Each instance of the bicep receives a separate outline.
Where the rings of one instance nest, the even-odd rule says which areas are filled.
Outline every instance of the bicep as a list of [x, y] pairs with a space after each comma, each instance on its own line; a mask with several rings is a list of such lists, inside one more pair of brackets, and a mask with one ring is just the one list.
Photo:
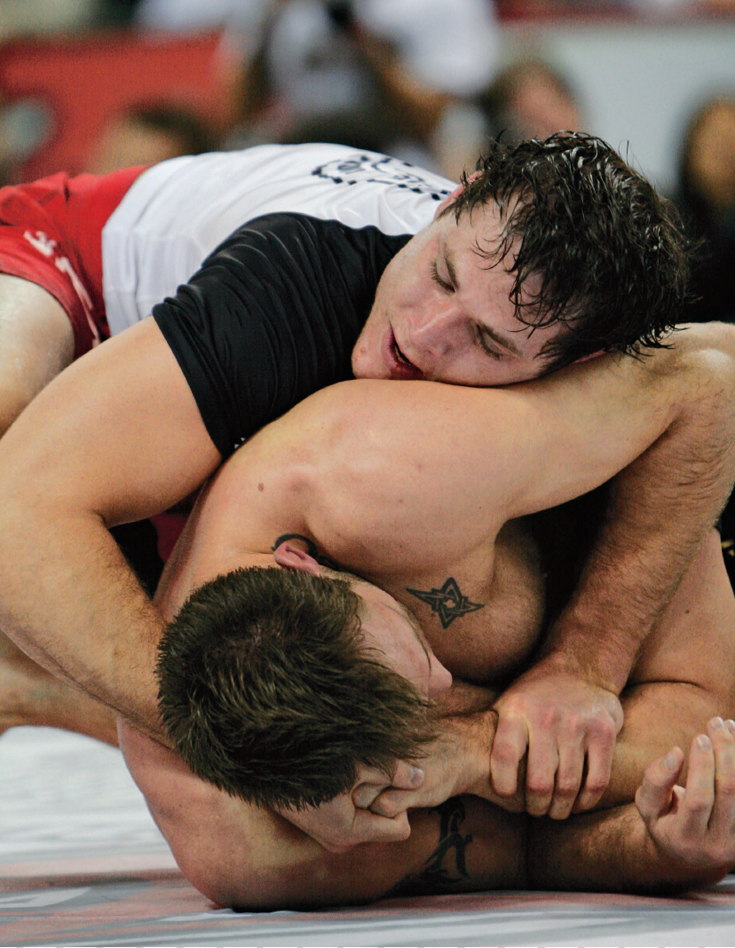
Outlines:
[[15, 478], [18, 486], [29, 485], [54, 506], [78, 506], [100, 515], [108, 525], [147, 516], [166, 508], [189, 493], [211, 473], [221, 459], [204, 426], [195, 401], [176, 360], [153, 320], [149, 319], [109, 341], [75, 363], [42, 392], [4, 440], [4, 478]]
[[369, 534], [376, 526], [373, 510], [379, 507], [398, 533], [410, 530], [415, 537], [425, 523], [427, 543], [462, 533], [464, 549], [511, 519], [562, 503], [602, 484], [639, 455], [664, 431], [670, 420], [667, 386], [648, 385], [648, 364], [642, 367], [635, 360], [609, 357], [586, 365], [574, 366], [539, 381], [500, 389], [474, 389], [422, 382], [351, 382], [333, 397], [338, 421], [327, 426], [322, 405], [320, 437], [334, 451], [326, 452], [321, 471], [329, 484], [329, 509], [322, 512], [326, 523], [343, 517], [347, 510]]

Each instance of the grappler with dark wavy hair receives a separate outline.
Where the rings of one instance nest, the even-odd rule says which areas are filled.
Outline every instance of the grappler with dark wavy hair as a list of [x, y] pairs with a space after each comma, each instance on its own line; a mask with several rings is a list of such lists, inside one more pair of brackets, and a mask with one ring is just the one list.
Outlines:
[[[671, 207], [605, 143], [584, 134], [510, 146], [494, 143], [476, 175], [459, 186], [384, 156], [336, 146], [261, 147], [244, 152], [175, 159], [122, 179], [50, 181], [5, 193], [6, 249], [1, 255], [0, 300], [12, 298], [16, 329], [33, 316], [62, 328], [62, 340], [36, 391], [70, 358], [73, 347], [65, 313], [94, 340], [105, 335], [104, 318], [119, 336], [75, 364], [38, 397], [0, 444], [0, 619], [6, 631], [28, 654], [156, 735], [160, 733], [153, 668], [162, 622], [110, 537], [109, 526], [160, 513], [196, 489], [240, 443], [315, 390], [349, 377], [435, 380], [475, 386], [515, 383], [604, 350], [629, 351], [638, 344], [654, 345], [677, 319], [686, 284], [686, 245]], [[621, 719], [600, 713], [600, 703], [616, 702], [641, 643], [694, 556], [703, 528], [712, 518], [712, 501], [670, 472], [669, 479], [620, 491], [596, 556], [577, 596], [550, 635], [548, 653], [499, 702], [500, 724], [492, 763], [498, 793], [514, 793], [518, 766], [530, 741], [540, 750], [528, 775], [538, 810], [566, 812], [583, 776], [558, 784], [559, 761], [580, 730], [588, 746], [609, 749]], [[686, 514], [650, 535], [649, 517], [673, 491]], [[588, 805], [603, 789], [587, 780], [579, 804]]]

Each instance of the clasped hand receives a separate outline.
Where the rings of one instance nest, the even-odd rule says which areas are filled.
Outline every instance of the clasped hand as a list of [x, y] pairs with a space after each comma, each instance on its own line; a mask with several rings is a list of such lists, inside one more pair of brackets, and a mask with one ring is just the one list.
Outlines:
[[[518, 798], [525, 792], [525, 808], [530, 815], [564, 819], [574, 812], [590, 809], [597, 804], [609, 783], [615, 742], [623, 723], [623, 710], [617, 695], [568, 671], [557, 668], [550, 662], [543, 660], [514, 682], [497, 700], [494, 707], [498, 714], [498, 723], [490, 759], [492, 789], [501, 805], [516, 811]], [[523, 784], [523, 766], [525, 760], [525, 788]]]
[[409, 794], [421, 787], [424, 781], [424, 771], [415, 765], [400, 760], [389, 778], [383, 771], [362, 765], [358, 769], [358, 778], [352, 790], [341, 794], [320, 806], [299, 809], [283, 808], [277, 812], [320, 844], [329, 852], [340, 853], [348, 851], [358, 844], [370, 842], [381, 843], [405, 840], [411, 833], [405, 806], [387, 816], [372, 811], [370, 807], [381, 793], [389, 789], [401, 794]]

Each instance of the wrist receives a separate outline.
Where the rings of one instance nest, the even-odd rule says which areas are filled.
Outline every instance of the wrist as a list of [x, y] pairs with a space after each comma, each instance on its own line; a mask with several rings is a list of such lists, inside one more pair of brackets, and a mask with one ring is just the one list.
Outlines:
[[560, 619], [555, 626], [539, 661], [526, 674], [536, 672], [540, 675], [569, 675], [617, 695], [621, 693], [629, 677], [638, 647], [603, 648], [599, 641], [591, 641], [591, 625], [565, 621], [562, 628]]
[[490, 757], [498, 721], [498, 713], [492, 708], [465, 718], [458, 719], [459, 729], [458, 736], [465, 751], [462, 769], [455, 790], [456, 794], [468, 794], [487, 799], [491, 788]]

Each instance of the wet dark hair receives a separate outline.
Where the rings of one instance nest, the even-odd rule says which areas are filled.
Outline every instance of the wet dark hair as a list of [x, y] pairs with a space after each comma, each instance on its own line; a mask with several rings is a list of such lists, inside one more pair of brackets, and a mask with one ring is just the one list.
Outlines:
[[194, 773], [220, 788], [253, 804], [275, 807], [317, 806], [354, 786], [359, 761], [391, 774], [395, 761], [417, 759], [425, 743], [433, 737], [428, 704], [412, 683], [379, 661], [380, 655], [365, 648], [358, 613], [360, 600], [347, 581], [274, 568], [248, 568], [223, 575], [196, 590], [167, 629], [160, 644], [157, 667], [160, 712], [169, 737]]
[[[495, 140], [477, 164], [477, 176], [463, 176], [463, 192], [443, 213], [454, 213], [457, 219], [492, 201], [498, 205], [503, 225], [501, 240], [491, 247], [478, 238], [477, 251], [493, 266], [505, 261], [516, 278], [510, 294], [518, 318], [525, 326], [540, 327], [560, 323], [566, 330], [545, 345], [541, 354], [552, 370], [599, 351], [639, 352], [641, 346], [662, 347], [667, 332], [679, 321], [688, 295], [690, 245], [675, 207], [603, 140], [584, 133], [558, 133], [545, 140], [530, 140], [514, 145]], [[530, 290], [530, 277], [540, 277], [540, 288]]]

